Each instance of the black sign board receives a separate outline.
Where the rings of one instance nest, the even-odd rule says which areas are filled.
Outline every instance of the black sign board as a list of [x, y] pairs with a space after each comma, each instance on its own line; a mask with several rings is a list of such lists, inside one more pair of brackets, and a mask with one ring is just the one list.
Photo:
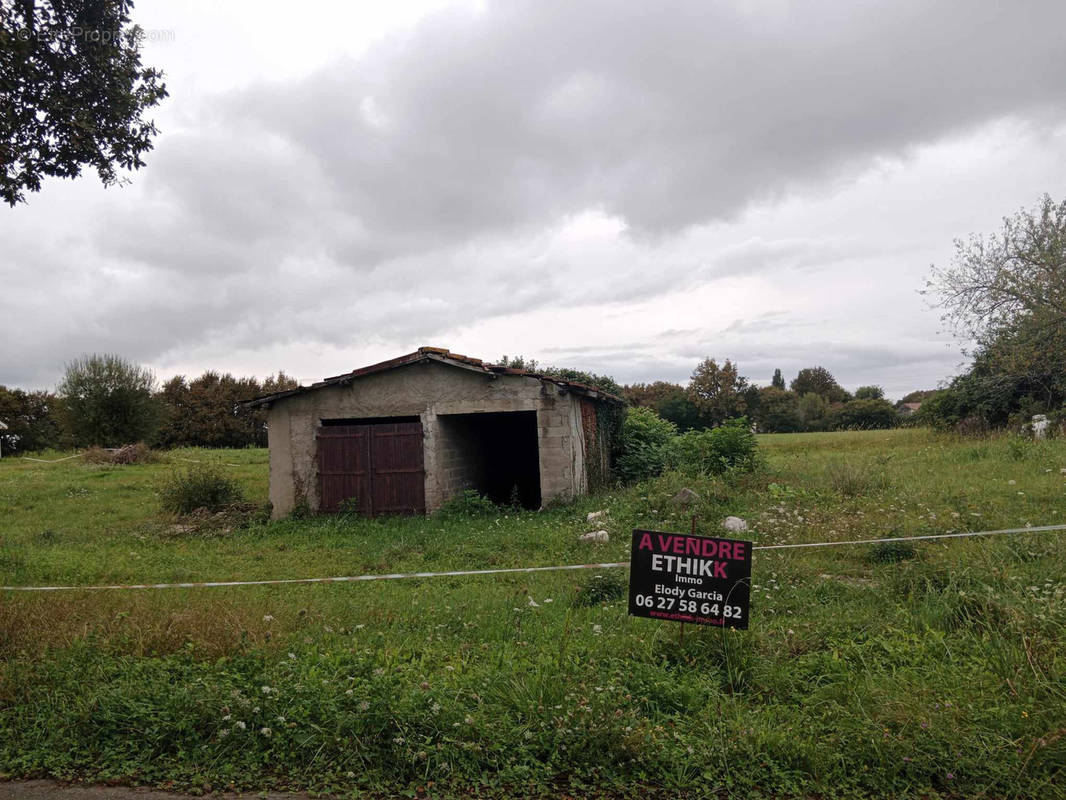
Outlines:
[[742, 629], [748, 629], [752, 542], [675, 533], [633, 530], [629, 592], [629, 614], [633, 616]]

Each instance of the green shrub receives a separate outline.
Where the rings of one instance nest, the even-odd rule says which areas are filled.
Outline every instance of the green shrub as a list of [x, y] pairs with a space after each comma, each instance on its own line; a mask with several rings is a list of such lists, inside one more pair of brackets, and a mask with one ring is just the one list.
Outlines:
[[664, 449], [676, 435], [677, 429], [673, 422], [661, 419], [653, 410], [643, 407], [629, 408], [623, 422], [619, 445], [620, 452], [616, 460], [616, 470], [620, 478], [626, 482], [634, 482], [659, 475], [664, 467]]
[[202, 508], [213, 511], [221, 510], [242, 500], [242, 492], [238, 481], [213, 465], [199, 465], [182, 470], [175, 471], [160, 488], [161, 503], [164, 511], [179, 514], [188, 514]]
[[718, 474], [734, 468], [751, 469], [754, 465], [757, 444], [746, 417], [727, 421], [718, 428], [690, 431], [673, 438], [665, 447], [664, 458], [667, 466], [689, 474]]
[[445, 515], [474, 517], [498, 513], [499, 509], [491, 500], [472, 489], [467, 489], [452, 496], [441, 506], [440, 513]]

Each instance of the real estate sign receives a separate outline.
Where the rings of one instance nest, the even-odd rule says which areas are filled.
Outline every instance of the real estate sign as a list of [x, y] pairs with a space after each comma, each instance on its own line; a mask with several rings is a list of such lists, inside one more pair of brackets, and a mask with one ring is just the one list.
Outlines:
[[742, 629], [748, 629], [752, 542], [684, 534], [638, 530], [633, 530], [629, 593], [629, 614], [633, 616]]

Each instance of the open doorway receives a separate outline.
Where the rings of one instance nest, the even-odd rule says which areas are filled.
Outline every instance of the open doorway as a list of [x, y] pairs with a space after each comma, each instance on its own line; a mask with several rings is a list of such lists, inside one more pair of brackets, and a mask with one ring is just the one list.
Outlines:
[[516, 504], [529, 509], [539, 508], [541, 501], [537, 420], [535, 411], [439, 415], [437, 419], [439, 430], [438, 464], [444, 497], [450, 497], [465, 489], [473, 489], [500, 505]]

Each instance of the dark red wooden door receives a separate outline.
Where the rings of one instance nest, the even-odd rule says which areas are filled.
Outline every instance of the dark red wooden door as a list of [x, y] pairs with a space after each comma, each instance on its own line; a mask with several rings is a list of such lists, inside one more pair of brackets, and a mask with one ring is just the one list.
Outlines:
[[421, 422], [404, 422], [323, 426], [318, 433], [318, 458], [321, 511], [336, 511], [341, 501], [353, 498], [359, 512], [368, 516], [390, 513], [425, 513], [423, 443]]

